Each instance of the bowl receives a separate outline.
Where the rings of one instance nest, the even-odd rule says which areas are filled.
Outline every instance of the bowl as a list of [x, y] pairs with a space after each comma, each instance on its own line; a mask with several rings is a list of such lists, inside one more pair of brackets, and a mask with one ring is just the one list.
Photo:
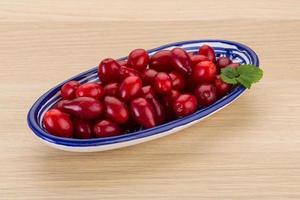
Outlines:
[[[227, 106], [242, 95], [247, 90], [242, 86], [235, 87], [231, 92], [208, 107], [201, 108], [194, 113], [188, 116], [151, 128], [113, 137], [103, 138], [83, 139], [65, 138], [57, 137], [48, 133], [43, 126], [42, 119], [47, 110], [60, 100], [59, 91], [62, 85], [66, 82], [73, 80], [79, 81], [81, 83], [92, 82], [99, 81], [97, 74], [97, 67], [94, 67], [71, 78], [57, 85], [38, 98], [38, 99], [32, 106], [28, 113], [27, 119], [29, 127], [38, 138], [45, 143], [50, 146], [61, 150], [81, 152], [88, 152], [110, 150], [129, 146], [153, 140], [179, 131], [199, 122], [204, 119]], [[209, 45], [214, 48], [217, 57], [224, 56], [231, 58], [235, 62], [242, 64], [251, 64], [259, 66], [259, 59], [255, 52], [247, 46], [237, 42], [222, 40], [194, 40], [190, 41], [187, 41], [172, 43], [148, 50], [149, 55], [152, 55], [158, 51], [166, 49], [170, 50], [176, 47], [184, 48], [188, 52], [194, 52], [198, 51], [199, 47], [205, 44]], [[124, 57], [117, 60], [122, 60], [127, 59], [127, 57]]]

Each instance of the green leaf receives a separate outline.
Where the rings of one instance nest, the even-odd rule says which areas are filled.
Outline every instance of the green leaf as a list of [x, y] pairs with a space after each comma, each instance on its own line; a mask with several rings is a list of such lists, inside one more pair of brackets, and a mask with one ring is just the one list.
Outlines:
[[254, 65], [242, 65], [238, 67], [237, 70], [240, 75], [240, 76], [244, 76], [244, 78], [248, 77], [246, 78], [252, 83], [258, 82], [262, 77], [263, 75], [263, 71], [259, 68]]
[[226, 83], [231, 84], [237, 84], [238, 83], [236, 79], [235, 78], [231, 78], [222, 73], [221, 75], [221, 79]]
[[249, 89], [251, 88], [252, 82], [247, 78], [249, 77], [241, 76], [237, 78], [236, 77], [237, 82], [244, 86], [245, 87]]
[[229, 67], [228, 67], [221, 69], [222, 75], [223, 73], [226, 77], [230, 78], [234, 78], [238, 76], [239, 74], [237, 70], [233, 68]]
[[257, 82], [261, 79], [263, 75], [263, 71], [259, 68], [254, 65], [241, 65], [240, 67], [234, 68], [228, 67], [221, 69], [221, 78], [225, 83], [232, 84], [240, 84], [249, 89], [253, 83]]

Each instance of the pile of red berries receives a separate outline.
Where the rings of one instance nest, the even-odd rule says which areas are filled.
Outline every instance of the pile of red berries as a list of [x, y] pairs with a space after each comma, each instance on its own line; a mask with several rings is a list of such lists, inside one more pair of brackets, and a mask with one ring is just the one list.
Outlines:
[[221, 68], [228, 67], [238, 67], [240, 64], [234, 63], [228, 58], [224, 57], [216, 58], [213, 48], [207, 45], [203, 45], [197, 53], [187, 53], [183, 48], [175, 48], [171, 50], [163, 50], [156, 53], [150, 57], [144, 49], [135, 49], [128, 55], [128, 60], [118, 61], [108, 58], [101, 61], [98, 68], [98, 75], [101, 82], [80, 84], [78, 81], [70, 81], [63, 85], [61, 89], [61, 96], [63, 100], [59, 101], [54, 107], [46, 112], [43, 119], [43, 123], [46, 130], [53, 135], [61, 137], [71, 137], [83, 139], [114, 136], [137, 130], [141, 128], [150, 128], [178, 118], [189, 115], [196, 111], [198, 107], [206, 107], [225, 95], [231, 90], [232, 86], [223, 82], [219, 75]]

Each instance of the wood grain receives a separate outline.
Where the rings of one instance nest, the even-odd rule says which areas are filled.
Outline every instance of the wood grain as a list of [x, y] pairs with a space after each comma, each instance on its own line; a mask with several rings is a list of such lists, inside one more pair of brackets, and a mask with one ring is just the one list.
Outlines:
[[[299, 62], [300, 30], [299, 1], [237, 1], [232, 0], [223, 2], [174, 1], [154, 2], [130, 1], [88, 1], [37, 1], [31, 4], [21, 1], [0, 1], [0, 8], [0, 132], [0, 199], [6, 200], [13, 199], [133, 199], [248, 199], [300, 199], [300, 71]], [[57, 83], [71, 76], [96, 65], [102, 58], [123, 56], [135, 47], [151, 48], [170, 42], [204, 38], [219, 38], [237, 41], [247, 44], [257, 52], [265, 72], [263, 80], [230, 106], [192, 127], [173, 135], [140, 145], [113, 151], [83, 154], [59, 151], [48, 147], [38, 141], [27, 127], [26, 116], [28, 110], [37, 97]]]

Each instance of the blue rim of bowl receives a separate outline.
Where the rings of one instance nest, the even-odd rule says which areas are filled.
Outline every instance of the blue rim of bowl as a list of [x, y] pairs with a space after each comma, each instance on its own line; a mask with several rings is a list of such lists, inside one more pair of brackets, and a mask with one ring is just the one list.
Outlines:
[[[242, 86], [238, 86], [225, 97], [219, 100], [213, 104], [205, 108], [201, 109], [190, 115], [155, 127], [134, 132], [118, 136], [105, 138], [80, 139], [68, 138], [57, 137], [48, 133], [42, 128], [39, 125], [37, 117], [38, 112], [45, 102], [59, 91], [60, 87], [66, 82], [73, 80], [79, 80], [88, 74], [97, 70], [97, 66], [91, 69], [81, 73], [57, 85], [41, 96], [32, 106], [28, 113], [27, 118], [28, 125], [37, 136], [45, 141], [59, 145], [67, 146], [72, 147], [86, 147], [107, 145], [112, 144], [121, 143], [144, 138], [165, 132], [173, 129], [190, 123], [196, 120], [203, 118], [227, 105], [238, 97], [247, 89]], [[236, 46], [240, 49], [247, 52], [250, 56], [250, 61], [259, 68], [259, 60], [257, 55], [252, 49], [245, 45], [240, 43], [226, 40], [206, 39], [208, 40], [195, 40], [185, 41], [167, 44], [159, 47], [148, 50], [149, 53], [171, 47], [178, 46], [195, 43], [218, 42]], [[124, 57], [117, 60], [127, 59], [127, 57]]]

